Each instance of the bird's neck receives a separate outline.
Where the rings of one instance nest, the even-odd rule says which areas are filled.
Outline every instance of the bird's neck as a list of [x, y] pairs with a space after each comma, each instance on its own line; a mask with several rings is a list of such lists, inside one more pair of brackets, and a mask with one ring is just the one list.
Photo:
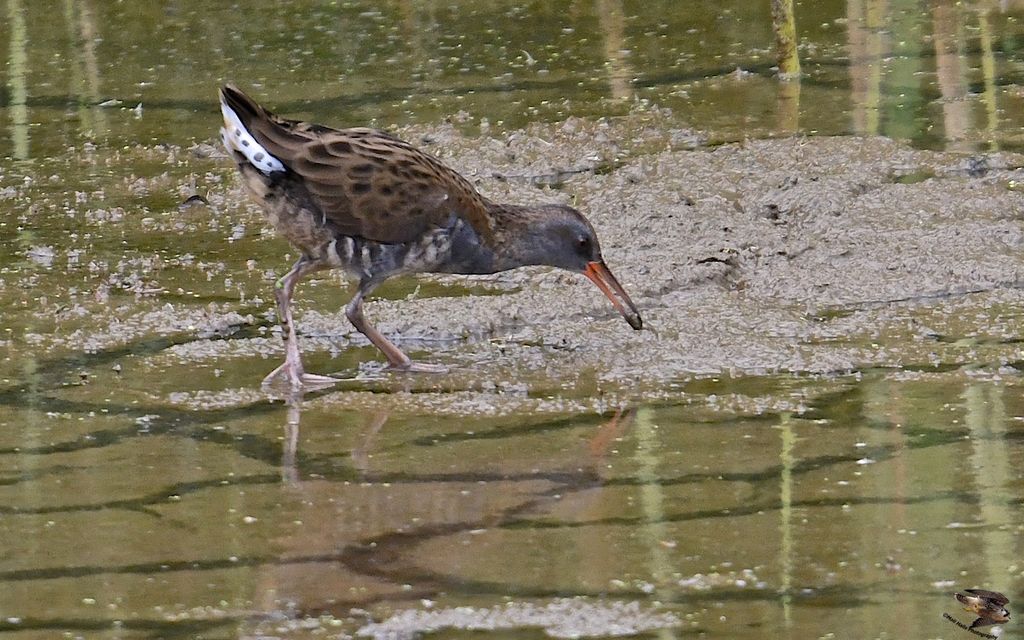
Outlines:
[[531, 226], [538, 216], [532, 207], [486, 201], [489, 216], [493, 221], [494, 229], [492, 246], [495, 256], [494, 272], [525, 266], [545, 264], [543, 253], [538, 253], [539, 248], [534, 231]]
[[538, 263], [531, 259], [528, 234], [522, 233], [526, 225], [525, 207], [496, 203], [485, 200], [488, 216], [493, 225], [491, 233], [482, 235], [470, 225], [460, 221], [453, 228], [451, 234], [451, 259], [445, 267], [446, 272], [464, 274], [489, 274]]

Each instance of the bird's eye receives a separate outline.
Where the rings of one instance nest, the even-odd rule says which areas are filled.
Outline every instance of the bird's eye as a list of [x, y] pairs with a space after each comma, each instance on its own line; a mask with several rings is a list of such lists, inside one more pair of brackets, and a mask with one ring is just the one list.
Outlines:
[[585, 236], [580, 236], [577, 241], [577, 244], [580, 249], [589, 249], [590, 245], [590, 239]]

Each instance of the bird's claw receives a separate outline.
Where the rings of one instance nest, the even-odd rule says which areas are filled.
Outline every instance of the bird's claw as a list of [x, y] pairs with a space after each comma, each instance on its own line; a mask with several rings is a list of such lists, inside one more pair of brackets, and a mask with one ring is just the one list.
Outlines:
[[332, 377], [306, 373], [302, 370], [301, 366], [295, 367], [287, 362], [278, 367], [265, 377], [261, 386], [265, 388], [278, 386], [285, 381], [293, 392], [307, 392], [322, 389], [337, 384], [340, 380]]

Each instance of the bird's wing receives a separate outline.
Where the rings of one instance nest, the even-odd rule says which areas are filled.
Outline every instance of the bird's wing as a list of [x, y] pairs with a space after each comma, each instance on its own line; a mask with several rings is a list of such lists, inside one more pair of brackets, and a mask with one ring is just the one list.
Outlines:
[[430, 228], [443, 225], [454, 215], [464, 218], [481, 232], [486, 225], [486, 214], [482, 198], [463, 178], [432, 157], [391, 136], [370, 129], [352, 129], [341, 131], [310, 131], [307, 138], [283, 162], [300, 177], [328, 220], [344, 232], [381, 242], [405, 242], [418, 237]]
[[238, 106], [231, 105], [255, 139], [299, 178], [310, 199], [337, 232], [380, 242], [405, 242], [415, 239], [433, 227], [445, 225], [453, 215], [463, 218], [482, 236], [490, 237], [490, 223], [484, 200], [467, 180], [435, 158], [386, 133], [368, 128], [337, 129], [280, 118], [257, 104], [236, 88], [226, 86], [222, 96], [244, 102]]
[[1009, 603], [1009, 599], [1002, 593], [980, 589], [965, 589], [966, 592], [986, 600], [1001, 607], [1006, 605]]
[[999, 624], [997, 621], [989, 617], [982, 616], [974, 620], [968, 628], [971, 629]]

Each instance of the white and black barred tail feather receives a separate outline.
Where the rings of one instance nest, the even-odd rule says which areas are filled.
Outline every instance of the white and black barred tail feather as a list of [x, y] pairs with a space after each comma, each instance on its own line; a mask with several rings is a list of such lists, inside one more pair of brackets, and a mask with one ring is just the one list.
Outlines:
[[285, 171], [285, 165], [260, 145], [246, 128], [234, 110], [221, 97], [221, 109], [224, 120], [224, 125], [221, 129], [222, 143], [229, 152], [237, 152], [243, 155], [250, 164], [264, 174], [268, 175], [272, 173]]

